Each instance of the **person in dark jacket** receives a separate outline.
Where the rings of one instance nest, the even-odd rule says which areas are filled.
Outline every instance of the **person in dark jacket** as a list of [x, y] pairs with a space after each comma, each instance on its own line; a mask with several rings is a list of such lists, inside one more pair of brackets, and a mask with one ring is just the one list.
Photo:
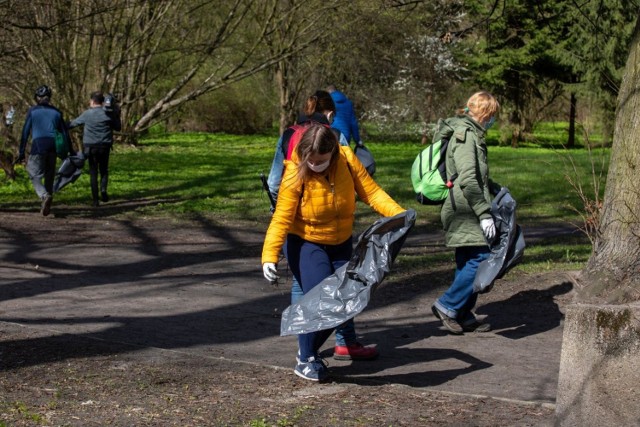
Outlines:
[[472, 311], [477, 301], [478, 294], [473, 292], [473, 283], [479, 264], [490, 255], [490, 244], [496, 236], [496, 228], [491, 212], [491, 203], [493, 196], [499, 192], [500, 186], [490, 181], [485, 137], [486, 131], [493, 125], [500, 105], [492, 94], [482, 91], [471, 95], [466, 106], [457, 116], [441, 121], [434, 137], [434, 141], [446, 138], [450, 140], [446, 154], [446, 169], [449, 177], [457, 176], [441, 211], [441, 218], [445, 232], [445, 245], [455, 248], [456, 269], [453, 282], [449, 288], [432, 306], [432, 311], [436, 317], [442, 321], [443, 326], [453, 334], [462, 334], [466, 332], [486, 332], [490, 330], [490, 324], [479, 322]]
[[50, 103], [52, 92], [48, 86], [42, 85], [35, 90], [35, 98], [36, 104], [28, 110], [22, 132], [17, 162], [24, 162], [26, 147], [29, 136], [31, 136], [31, 147], [26, 168], [35, 191], [41, 202], [41, 214], [45, 216], [49, 215], [52, 203], [53, 193], [53, 186], [56, 170], [56, 135], [61, 133], [68, 147], [70, 147], [68, 134], [61, 112]]
[[108, 202], [108, 175], [109, 157], [113, 142], [113, 130], [121, 130], [120, 114], [117, 108], [110, 112], [104, 109], [105, 98], [102, 92], [97, 91], [90, 94], [90, 107], [75, 119], [71, 120], [68, 125], [69, 129], [79, 126], [84, 125], [83, 136], [84, 153], [89, 162], [91, 190], [94, 208], [99, 206], [98, 191], [98, 173], [100, 176], [100, 195], [103, 202]]
[[327, 90], [334, 102], [336, 108], [336, 112], [334, 120], [332, 124], [332, 128], [338, 129], [344, 136], [348, 143], [350, 143], [352, 138], [357, 145], [362, 145], [359, 130], [359, 126], [352, 102], [341, 92], [333, 85], [328, 85]]

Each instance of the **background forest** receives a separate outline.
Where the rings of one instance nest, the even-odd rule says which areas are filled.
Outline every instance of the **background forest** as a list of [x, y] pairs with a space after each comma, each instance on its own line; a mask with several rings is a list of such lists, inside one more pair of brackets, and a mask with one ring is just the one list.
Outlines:
[[[440, 117], [450, 115], [474, 90], [485, 89], [497, 94], [502, 106], [499, 144], [516, 146], [530, 137], [532, 129], [541, 121], [567, 122], [566, 145], [570, 147], [595, 131], [607, 142], [611, 140], [616, 97], [637, 13], [632, 0], [357, 0], [353, 1], [321, 0], [169, 0], [147, 1], [117, 0], [58, 0], [36, 1], [0, 0], [0, 102], [5, 112], [13, 105], [18, 130], [38, 84], [46, 84], [53, 88], [53, 103], [70, 119], [86, 108], [88, 93], [98, 89], [116, 94], [121, 103], [125, 126], [119, 140], [135, 144], [138, 138], [151, 130], [223, 132], [241, 134], [272, 132], [292, 123], [303, 99], [314, 90], [333, 83], [351, 98], [370, 138], [430, 140], [429, 128]], [[16, 140], [5, 129], [2, 150], [5, 164], [15, 155]]]

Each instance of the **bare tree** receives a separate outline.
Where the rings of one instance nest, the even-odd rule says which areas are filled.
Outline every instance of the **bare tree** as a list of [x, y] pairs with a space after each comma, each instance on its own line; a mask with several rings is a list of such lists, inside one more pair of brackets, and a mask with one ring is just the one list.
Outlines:
[[27, 105], [30, 101], [32, 88], [44, 81], [54, 88], [57, 103], [66, 114], [78, 114], [91, 90], [99, 89], [116, 93], [122, 105], [124, 131], [131, 139], [172, 114], [185, 103], [262, 71], [295, 53], [298, 48], [290, 44], [281, 45], [269, 50], [262, 48], [264, 39], [277, 31], [283, 16], [293, 12], [281, 9], [279, 0], [237, 0], [222, 2], [211, 0], [162, 0], [141, 2], [132, 0], [52, 0], [11, 3], [15, 9], [4, 25], [11, 37], [11, 46], [2, 41], [8, 47], [20, 49], [13, 62], [0, 65], [1, 85], [21, 97]]
[[265, 37], [265, 43], [272, 55], [281, 50], [295, 51], [295, 55], [284, 57], [273, 65], [273, 69], [275, 80], [279, 95], [279, 126], [281, 134], [289, 126], [295, 122], [299, 102], [304, 95], [303, 91], [314, 73], [318, 72], [316, 68], [322, 60], [322, 52], [327, 46], [331, 39], [331, 33], [334, 27], [333, 20], [337, 17], [334, 13], [342, 2], [335, 0], [328, 1], [314, 0], [303, 2], [296, 0], [281, 0], [278, 9], [278, 19], [273, 31]]

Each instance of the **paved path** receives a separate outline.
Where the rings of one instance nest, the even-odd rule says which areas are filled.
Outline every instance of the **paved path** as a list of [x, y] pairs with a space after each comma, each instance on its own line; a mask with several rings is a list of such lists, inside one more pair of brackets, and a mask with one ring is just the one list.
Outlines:
[[[279, 315], [289, 302], [288, 282], [274, 289], [263, 280], [258, 262], [265, 228], [249, 224], [239, 229], [204, 219], [185, 225], [151, 220], [72, 219], [58, 218], [36, 221], [26, 228], [18, 214], [0, 212], [0, 329], [30, 328], [32, 346], [44, 346], [51, 337], [70, 333], [78, 338], [114, 342], [113, 352], [166, 349], [193, 355], [292, 368], [297, 344], [294, 337], [279, 337]], [[363, 343], [378, 343], [382, 355], [377, 361], [352, 363], [329, 360], [331, 372], [342, 381], [364, 384], [383, 382], [437, 390], [549, 404], [555, 403], [562, 335], [563, 306], [570, 301], [571, 285], [558, 274], [527, 275], [514, 282], [505, 277], [490, 293], [480, 296], [478, 314], [490, 316], [494, 329], [493, 333], [452, 336], [443, 331], [429, 309], [432, 302], [447, 286], [452, 272], [447, 269], [425, 277], [397, 270], [376, 293], [369, 307], [356, 320]], [[443, 236], [422, 236], [415, 229], [401, 254], [441, 249]], [[22, 364], [47, 363], [41, 355]], [[525, 230], [525, 235], [534, 237], [543, 230]], [[74, 352], [87, 357], [87, 349], [80, 346]], [[55, 222], [55, 234], [42, 233]], [[570, 232], [561, 227], [553, 233]]]

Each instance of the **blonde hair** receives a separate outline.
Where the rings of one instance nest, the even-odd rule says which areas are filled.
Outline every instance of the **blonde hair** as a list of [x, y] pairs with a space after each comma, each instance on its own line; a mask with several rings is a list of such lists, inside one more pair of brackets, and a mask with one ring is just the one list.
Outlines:
[[467, 101], [466, 108], [461, 111], [461, 113], [468, 113], [473, 117], [479, 119], [484, 119], [496, 115], [500, 108], [499, 104], [495, 97], [491, 93], [484, 91], [478, 91], [471, 96]]

